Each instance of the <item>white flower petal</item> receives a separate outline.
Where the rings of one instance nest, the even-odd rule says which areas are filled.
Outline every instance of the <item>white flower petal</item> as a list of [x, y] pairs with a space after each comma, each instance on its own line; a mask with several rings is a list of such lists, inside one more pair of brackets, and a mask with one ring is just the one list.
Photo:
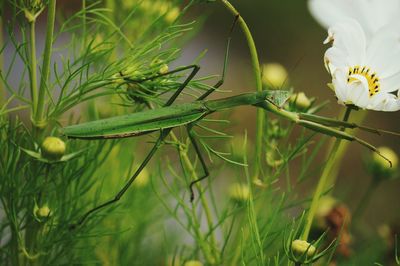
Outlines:
[[339, 49], [336, 47], [330, 47], [325, 53], [324, 59], [325, 63], [326, 66], [331, 73], [335, 72], [336, 68], [342, 68], [347, 67], [350, 65], [347, 54], [341, 49]]
[[370, 109], [378, 111], [384, 111], [391, 112], [400, 110], [400, 99], [394, 95], [390, 93], [383, 93], [379, 95], [379, 96], [375, 101], [374, 106], [370, 106], [372, 107]]
[[310, 0], [308, 3], [309, 10], [313, 16], [323, 27], [328, 28], [336, 23], [345, 17], [351, 17], [352, 13], [349, 7], [349, 0], [340, 0], [336, 1], [328, 0]]
[[346, 73], [347, 71], [342, 70], [344, 69], [337, 69], [333, 74], [332, 78], [332, 82], [335, 92], [337, 99], [338, 97], [338, 102], [341, 104], [345, 104], [345, 103], [347, 100], [348, 86], [346, 80]]
[[400, 72], [395, 75], [393, 75], [387, 78], [381, 79], [380, 80], [380, 91], [383, 92], [394, 92], [400, 90]]
[[365, 31], [367, 38], [371, 37], [376, 32], [384, 26], [392, 24], [400, 20], [400, 1], [396, 0], [309, 0], [308, 5], [310, 11], [313, 16], [323, 27], [328, 28], [333, 25], [342, 20], [343, 18], [350, 17], [358, 21]]
[[329, 36], [334, 40], [332, 46], [342, 51], [343, 54], [347, 55], [348, 59], [347, 59], [350, 65], [361, 64], [365, 64], [366, 54], [366, 40], [364, 32], [359, 23], [353, 19], [346, 19], [331, 27], [328, 31]]
[[400, 70], [400, 41], [399, 37], [400, 37], [398, 30], [396, 31], [392, 28], [387, 28], [382, 30], [373, 36], [368, 44], [367, 53], [367, 65], [377, 72], [380, 79], [393, 75], [397, 74]]
[[352, 82], [348, 84], [348, 91], [349, 89], [348, 97], [348, 101], [352, 102], [353, 104], [362, 108], [367, 108], [367, 107], [369, 103], [369, 96], [368, 82], [364, 76], [356, 75], [351, 76], [357, 80]]

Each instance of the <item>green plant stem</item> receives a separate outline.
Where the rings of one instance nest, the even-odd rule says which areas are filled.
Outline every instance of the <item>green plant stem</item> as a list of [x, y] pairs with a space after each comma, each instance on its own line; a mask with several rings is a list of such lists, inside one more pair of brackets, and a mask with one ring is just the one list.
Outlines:
[[82, 0], [82, 12], [83, 10], [82, 19], [82, 25], [83, 23], [82, 31], [82, 35], [83, 41], [82, 46], [83, 44], [82, 51], [84, 51], [87, 47], [87, 41], [86, 30], [87, 32], [86, 25], [87, 21], [86, 16], [86, 0]]
[[44, 51], [41, 80], [40, 83], [38, 100], [37, 105], [37, 109], [35, 115], [35, 122], [41, 129], [46, 123], [46, 119], [44, 116], [45, 105], [46, 91], [48, 90], [50, 69], [52, 50], [54, 30], [55, 19], [56, 7], [56, 0], [49, 0], [47, 24], [45, 46]]
[[[335, 183], [340, 169], [343, 158], [347, 151], [348, 147], [350, 144], [350, 142], [346, 141], [340, 143], [333, 168], [328, 178], [325, 188], [326, 190], [330, 188]], [[352, 122], [353, 122], [357, 124], [362, 124], [366, 117], [368, 112], [366, 111], [359, 111], [352, 115]], [[333, 138], [330, 144], [330, 147], [333, 147], [335, 141]], [[355, 134], [359, 130], [355, 129], [352, 134]], [[344, 109], [342, 116], [344, 116], [344, 113], [348, 110]]]
[[[214, 229], [213, 220], [210, 208], [209, 209], [208, 203], [204, 195], [202, 186], [199, 181], [196, 185], [200, 192], [199, 195], [202, 206], [203, 207], [207, 222], [210, 233], [210, 240], [212, 248], [211, 249], [203, 247], [203, 252], [209, 264], [216, 264], [219, 260], [218, 253], [216, 249], [217, 245]], [[198, 179], [195, 169], [186, 151], [180, 151], [180, 155], [184, 162], [185, 166], [189, 171], [193, 179], [194, 180]], [[174, 142], [179, 142], [179, 141], [175, 134], [172, 131], [170, 134]]]
[[[256, 91], [263, 91], [262, 84], [261, 73], [259, 60], [257, 51], [255, 43], [250, 30], [246, 23], [240, 14], [231, 3], [227, 0], [220, 0], [225, 6], [234, 16], [238, 16], [238, 22], [246, 38], [250, 53], [253, 71], [256, 83]], [[260, 175], [261, 167], [261, 161], [263, 157], [262, 153], [264, 124], [266, 114], [264, 110], [260, 108], [257, 109], [256, 128], [255, 161], [254, 167], [253, 180], [258, 180]]]
[[[318, 183], [312, 200], [311, 205], [306, 218], [305, 227], [301, 236], [301, 239], [307, 241], [315, 214], [316, 210], [317, 210], [320, 198], [325, 190], [327, 181], [332, 170], [335, 165], [336, 156], [339, 148], [342, 141], [341, 139], [336, 139], [332, 147], [324, 169]], [[352, 109], [348, 106], [344, 115], [343, 121], [347, 122], [349, 118]], [[344, 127], [340, 130], [344, 131]]]
[[30, 71], [30, 82], [31, 84], [30, 89], [32, 105], [32, 118], [34, 118], [37, 108], [37, 103], [38, 99], [37, 92], [37, 65], [36, 50], [36, 46], [35, 25], [35, 21], [31, 21], [33, 22], [30, 22]]
[[366, 191], [362, 197], [360, 201], [353, 214], [353, 218], [355, 222], [362, 216], [366, 208], [369, 204], [372, 197], [372, 196], [376, 190], [380, 183], [377, 178], [373, 178], [371, 182], [370, 182]]
[[[0, 50], [2, 49], [4, 44], [3, 35], [3, 17], [4, 1], [1, 1], [0, 4]], [[6, 102], [6, 91], [1, 81], [0, 82], [0, 109], [2, 105], [2, 104]], [[3, 55], [4, 51], [1, 51], [0, 54], [0, 71], [3, 72], [4, 70], [4, 57]]]
[[239, 265], [240, 263], [238, 262], [240, 258], [241, 254], [241, 251], [243, 247], [241, 244], [246, 242], [249, 234], [249, 230], [246, 221], [245, 216], [241, 213], [239, 213], [239, 215], [235, 217], [232, 218], [239, 222], [238, 223], [238, 232], [242, 232], [242, 234], [239, 233], [232, 242], [234, 246], [233, 249], [234, 249], [233, 256], [230, 265]]

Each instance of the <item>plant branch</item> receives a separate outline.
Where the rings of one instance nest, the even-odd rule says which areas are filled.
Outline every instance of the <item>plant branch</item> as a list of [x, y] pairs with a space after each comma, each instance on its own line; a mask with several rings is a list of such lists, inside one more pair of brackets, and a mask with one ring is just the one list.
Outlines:
[[38, 99], [37, 92], [37, 65], [36, 50], [36, 46], [35, 25], [35, 21], [31, 21], [30, 24], [30, 77], [30, 89], [32, 105], [32, 118], [34, 118], [37, 108], [37, 97]]
[[[305, 225], [303, 232], [300, 239], [307, 241], [315, 214], [318, 207], [319, 201], [324, 191], [330, 174], [335, 165], [336, 158], [342, 139], [337, 138], [332, 147], [324, 169], [318, 183], [312, 200], [311, 205], [306, 218]], [[343, 121], [347, 122], [349, 118], [351, 111], [351, 107], [347, 107], [346, 111], [344, 115]], [[341, 128], [341, 131], [344, 131], [344, 128]]]
[[[250, 53], [253, 71], [256, 83], [256, 89], [258, 92], [263, 90], [262, 85], [260, 65], [256, 46], [250, 30], [248, 26], [240, 14], [231, 3], [227, 0], [220, 0], [224, 5], [234, 16], [238, 16], [238, 22], [246, 38]], [[261, 168], [261, 158], [263, 158], [262, 154], [264, 122], [265, 115], [265, 111], [259, 108], [257, 110], [256, 135], [255, 152], [255, 156], [256, 160], [254, 166], [253, 180], [259, 179]]]
[[46, 118], [44, 117], [45, 101], [46, 92], [48, 89], [48, 82], [49, 78], [52, 50], [54, 30], [55, 19], [56, 5], [56, 0], [49, 0], [48, 13], [46, 34], [46, 38], [44, 52], [44, 56], [42, 68], [42, 72], [39, 90], [39, 95], [37, 105], [37, 109], [35, 115], [35, 123], [38, 123], [39, 127], [46, 123]]

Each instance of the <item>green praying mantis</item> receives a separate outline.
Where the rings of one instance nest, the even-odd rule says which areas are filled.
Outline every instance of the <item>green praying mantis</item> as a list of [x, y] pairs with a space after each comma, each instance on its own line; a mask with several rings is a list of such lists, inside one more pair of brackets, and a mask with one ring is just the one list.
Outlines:
[[162, 107], [125, 115], [68, 126], [63, 129], [63, 134], [69, 138], [86, 140], [97, 139], [107, 139], [133, 137], [159, 132], [159, 136], [154, 145], [138, 168], [118, 193], [111, 199], [87, 211], [72, 228], [82, 224], [92, 214], [120, 200], [160, 147], [173, 129], [177, 127], [186, 127], [188, 136], [203, 170], [203, 175], [190, 183], [190, 201], [194, 200], [194, 193], [193, 186], [209, 176], [207, 165], [202, 155], [193, 130], [195, 125], [210, 114], [223, 110], [234, 108], [238, 106], [248, 105], [263, 109], [306, 128], [334, 137], [350, 141], [355, 141], [378, 153], [375, 147], [363, 140], [342, 130], [344, 128], [358, 128], [378, 134], [391, 132], [383, 131], [346, 122], [310, 114], [287, 111], [282, 107], [291, 94], [287, 91], [279, 90], [266, 90], [259, 92], [252, 92], [215, 100], [205, 99], [216, 90], [223, 85], [228, 59], [231, 34], [238, 18], [237, 16], [233, 24], [228, 38], [221, 78], [218, 82], [194, 101], [195, 102], [172, 105], [200, 69], [199, 65], [191, 65], [175, 69], [166, 73], [156, 75], [140, 80], [133, 80], [129, 78], [124, 78], [127, 83], [137, 83], [191, 69], [192, 70], [188, 76]]

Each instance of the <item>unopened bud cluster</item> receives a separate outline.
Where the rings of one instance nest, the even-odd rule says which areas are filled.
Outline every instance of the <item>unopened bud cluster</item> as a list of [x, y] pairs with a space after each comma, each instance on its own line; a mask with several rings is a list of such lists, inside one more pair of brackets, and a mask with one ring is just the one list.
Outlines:
[[24, 12], [26, 18], [30, 23], [35, 21], [36, 19], [43, 10], [44, 6], [44, 4], [43, 0], [25, 0], [24, 3], [24, 5], [22, 9]]

